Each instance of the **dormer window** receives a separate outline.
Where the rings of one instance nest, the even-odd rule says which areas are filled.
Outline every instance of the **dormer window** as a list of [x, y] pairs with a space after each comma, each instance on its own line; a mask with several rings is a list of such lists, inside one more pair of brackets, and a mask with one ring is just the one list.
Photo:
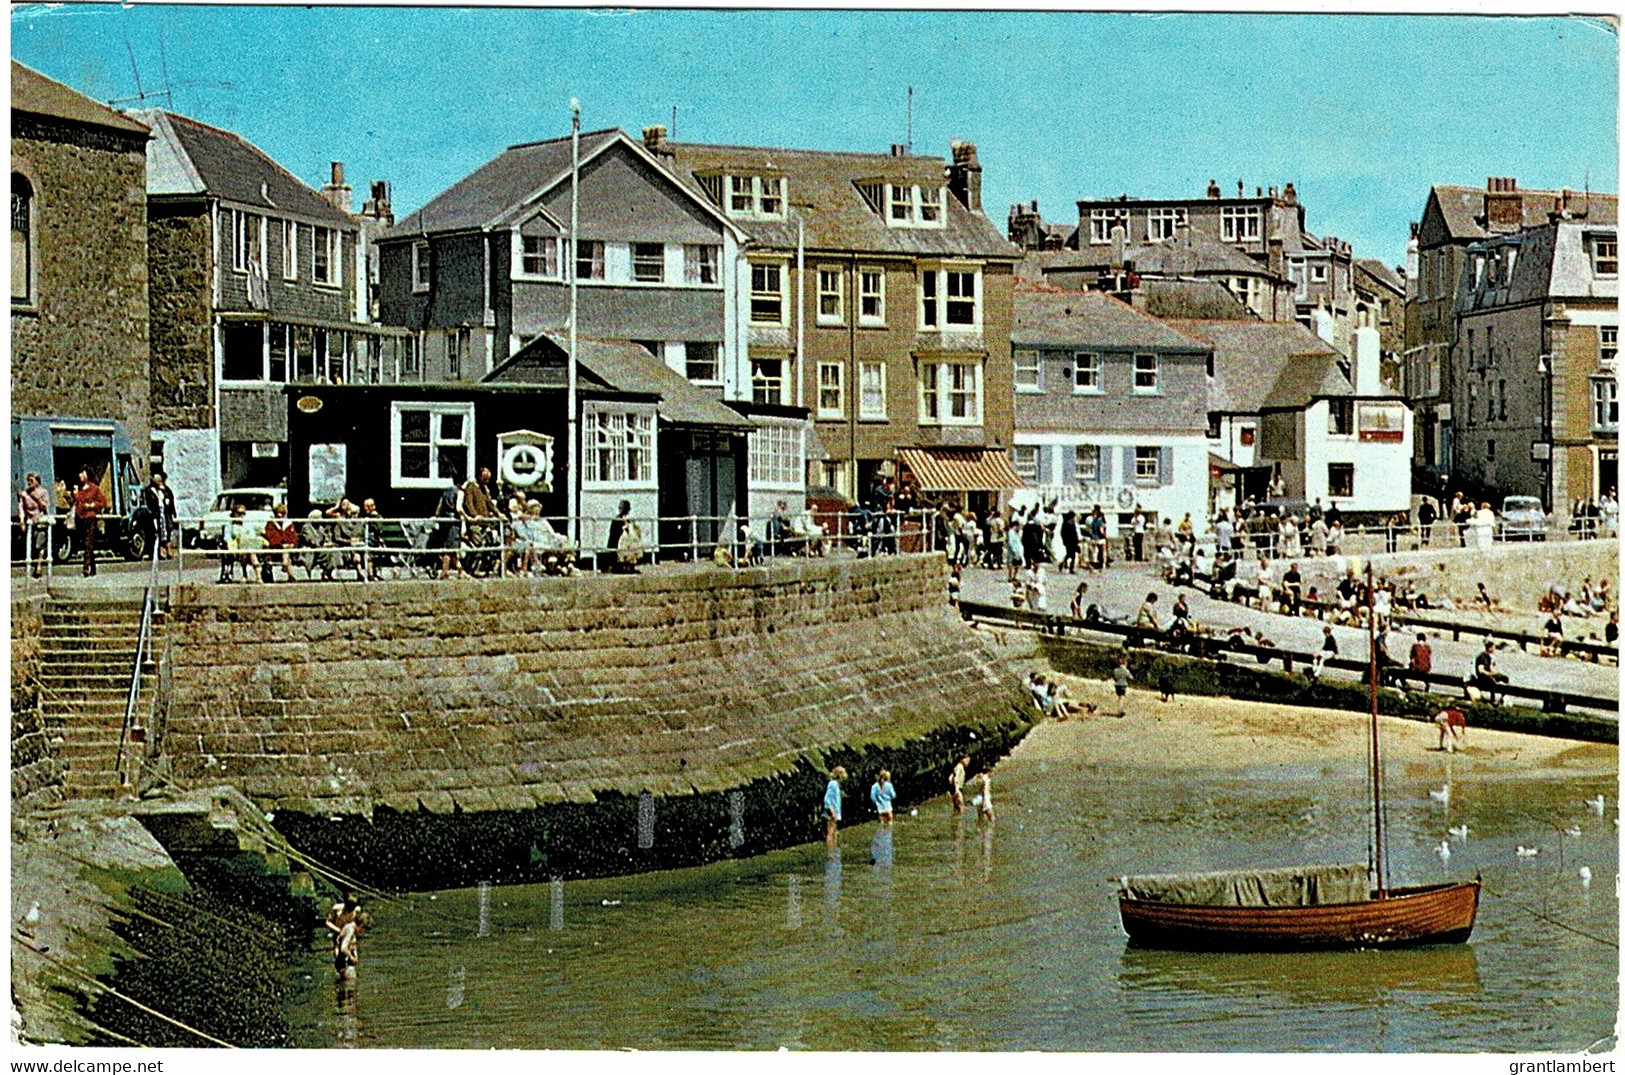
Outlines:
[[1089, 212], [1090, 244], [1095, 245], [1111, 243], [1111, 234], [1113, 227], [1120, 223], [1124, 228], [1126, 238], [1129, 220], [1128, 209], [1094, 209]]
[[[783, 176], [731, 175], [724, 176], [723, 188], [727, 191], [726, 207], [730, 216], [771, 218], [784, 218], [787, 197], [786, 181]], [[711, 190], [711, 184], [702, 180], [707, 190]]]
[[1230, 242], [1256, 241], [1260, 238], [1262, 219], [1261, 209], [1257, 206], [1226, 206], [1221, 208], [1221, 234], [1223, 241]]
[[856, 189], [872, 210], [881, 214], [889, 227], [917, 227], [942, 228], [945, 224], [941, 186], [931, 185], [915, 185], [895, 184], [878, 179], [855, 182]]
[[1178, 229], [1186, 226], [1188, 222], [1187, 209], [1180, 207], [1150, 209], [1147, 215], [1147, 241], [1158, 242], [1174, 238]]
[[1618, 276], [1617, 235], [1597, 235], [1592, 238], [1591, 250], [1594, 273], [1599, 276]]

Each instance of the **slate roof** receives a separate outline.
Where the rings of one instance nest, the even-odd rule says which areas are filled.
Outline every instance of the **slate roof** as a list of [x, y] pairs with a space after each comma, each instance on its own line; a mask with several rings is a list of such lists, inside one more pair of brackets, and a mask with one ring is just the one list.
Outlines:
[[1351, 396], [1354, 389], [1341, 368], [1342, 356], [1331, 346], [1296, 322], [1170, 319], [1166, 324], [1182, 333], [1211, 344], [1215, 353], [1215, 376], [1209, 391], [1209, 409], [1227, 413], [1258, 413], [1265, 409], [1305, 407], [1316, 396]]
[[238, 135], [166, 110], [147, 110], [134, 113], [153, 129], [154, 139], [148, 145], [148, 195], [208, 195], [237, 204], [330, 223], [336, 227], [355, 228], [354, 221], [253, 144]]
[[1471, 244], [1469, 252], [1485, 251], [1492, 259], [1499, 259], [1499, 252], [1510, 245], [1519, 253], [1509, 280], [1498, 279], [1488, 264], [1481, 285], [1475, 288], [1468, 279], [1458, 293], [1457, 310], [1462, 313], [1554, 298], [1570, 300], [1587, 299], [1618, 300], [1618, 277], [1599, 277], [1593, 272], [1589, 239], [1592, 234], [1617, 234], [1617, 224], [1574, 220], [1564, 220]]
[[139, 135], [149, 134], [147, 125], [113, 110], [57, 81], [13, 60], [11, 64], [11, 111], [37, 115]]
[[[483, 228], [538, 193], [549, 188], [568, 175], [571, 165], [571, 140], [567, 137], [512, 146], [445, 190], [422, 207], [400, 219], [383, 238]], [[583, 161], [610, 142], [626, 136], [616, 128], [580, 134], [580, 153]]]
[[1356, 267], [1379, 282], [1403, 295], [1405, 291], [1405, 283], [1393, 269], [1379, 259], [1371, 258], [1357, 258], [1353, 260]]
[[[1174, 238], [1163, 242], [1125, 246], [1124, 261], [1133, 263], [1139, 275], [1186, 276], [1201, 273], [1220, 273], [1270, 276], [1268, 267], [1229, 244], [1206, 238], [1189, 227], [1178, 232]], [[1093, 245], [1060, 254], [1046, 264], [1047, 271], [1070, 271], [1109, 267], [1113, 260], [1110, 245]]]
[[[1432, 187], [1431, 197], [1436, 200], [1444, 223], [1453, 240], [1479, 239], [1493, 234], [1483, 222], [1485, 188], [1442, 184]], [[1569, 210], [1584, 209], [1590, 223], [1618, 223], [1618, 194], [1589, 193], [1569, 191]], [[1523, 214], [1522, 228], [1535, 227], [1546, 223], [1550, 212], [1562, 208], [1563, 192], [1521, 188]]]
[[1223, 284], [1213, 279], [1185, 280], [1143, 279], [1138, 290], [1144, 297], [1144, 312], [1153, 317], [1164, 319], [1177, 318], [1227, 320], [1259, 320], [1257, 316]]
[[[942, 158], [667, 142], [674, 156], [667, 159], [667, 166], [684, 183], [710, 201], [696, 175], [706, 173], [783, 174], [787, 180], [787, 200], [798, 208], [805, 226], [805, 245], [808, 250], [896, 254], [906, 256], [954, 255], [1015, 260], [1021, 255], [983, 212], [969, 210], [945, 189], [945, 163]], [[942, 228], [890, 228], [881, 213], [870, 207], [854, 184], [875, 179], [895, 183], [944, 185], [943, 204], [946, 225]], [[793, 208], [784, 221], [734, 218], [758, 246], [795, 250], [798, 241], [797, 210]]]
[[1100, 346], [1146, 349], [1159, 351], [1206, 352], [1208, 345], [1180, 332], [1102, 292], [1040, 289], [1029, 285], [1018, 285], [1014, 294], [1014, 322], [1011, 337], [1012, 343], [1021, 345]]
[[[657, 411], [667, 423], [748, 431], [754, 428], [753, 423], [649, 354], [642, 346], [626, 341], [577, 338], [577, 364], [588, 380], [611, 390], [657, 397]], [[558, 386], [556, 374], [567, 354], [567, 337], [544, 332], [482, 378], [485, 383], [531, 383]]]

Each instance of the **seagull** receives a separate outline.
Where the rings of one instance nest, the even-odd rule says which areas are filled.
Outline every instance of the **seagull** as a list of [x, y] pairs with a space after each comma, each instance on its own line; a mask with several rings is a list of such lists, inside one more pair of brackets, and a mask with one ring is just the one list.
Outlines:
[[1448, 862], [1451, 855], [1451, 850], [1448, 840], [1441, 842], [1435, 850], [1441, 860]]
[[1428, 795], [1436, 801], [1447, 804], [1450, 799], [1450, 784], [1446, 783], [1440, 790], [1429, 790]]
[[1582, 866], [1579, 870], [1578, 874], [1582, 887], [1589, 887], [1592, 877], [1591, 871], [1589, 867]]
[[1583, 834], [1580, 827], [1576, 825], [1564, 830], [1564, 835], [1571, 837], [1577, 837]]
[[1605, 806], [1605, 798], [1603, 794], [1599, 793], [1594, 799], [1586, 800], [1584, 804], [1588, 806], [1599, 816], [1603, 814]]
[[1533, 857], [1539, 854], [1539, 847], [1526, 847], [1520, 844], [1516, 850], [1517, 856], [1521, 858], [1528, 858]]
[[1469, 834], [1468, 824], [1464, 823], [1448, 829], [1450, 835], [1465, 839]]

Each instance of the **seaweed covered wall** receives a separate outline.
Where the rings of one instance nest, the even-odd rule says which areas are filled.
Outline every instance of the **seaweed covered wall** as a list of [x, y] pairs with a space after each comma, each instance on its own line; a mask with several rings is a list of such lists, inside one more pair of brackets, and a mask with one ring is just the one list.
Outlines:
[[663, 576], [279, 586], [248, 590], [181, 589], [170, 604], [170, 688], [161, 751], [171, 780], [182, 786], [231, 782], [268, 811], [297, 848], [374, 883], [406, 886], [630, 872], [747, 854], [816, 838], [825, 775], [838, 762], [849, 770], [849, 810], [855, 817], [877, 770], [890, 767], [904, 804], [941, 793], [957, 752], [990, 760], [1018, 740], [1033, 716], [1024, 691], [980, 633], [964, 624], [946, 602], [940, 557], [898, 557], [856, 562], [800, 562], [738, 572], [695, 571]]

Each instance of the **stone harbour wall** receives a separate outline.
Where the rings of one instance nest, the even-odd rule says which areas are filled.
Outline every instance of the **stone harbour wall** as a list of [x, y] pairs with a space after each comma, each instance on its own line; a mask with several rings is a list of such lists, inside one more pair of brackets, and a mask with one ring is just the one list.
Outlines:
[[825, 773], [838, 762], [848, 767], [848, 819], [870, 816], [866, 792], [878, 768], [891, 768], [903, 804], [940, 794], [959, 750], [988, 765], [1018, 740], [1034, 715], [1023, 688], [981, 635], [961, 622], [945, 600], [941, 558], [913, 557], [660, 576], [183, 588], [173, 596], [168, 622], [171, 662], [160, 749], [171, 780], [183, 786], [231, 782], [276, 816], [276, 825], [302, 851], [360, 877], [403, 886], [628, 872], [751, 853], [817, 838]]
[[46, 727], [42, 703], [41, 660], [44, 595], [33, 595], [12, 599], [11, 678], [11, 799], [13, 812], [18, 815], [64, 799], [64, 770], [51, 730]]

